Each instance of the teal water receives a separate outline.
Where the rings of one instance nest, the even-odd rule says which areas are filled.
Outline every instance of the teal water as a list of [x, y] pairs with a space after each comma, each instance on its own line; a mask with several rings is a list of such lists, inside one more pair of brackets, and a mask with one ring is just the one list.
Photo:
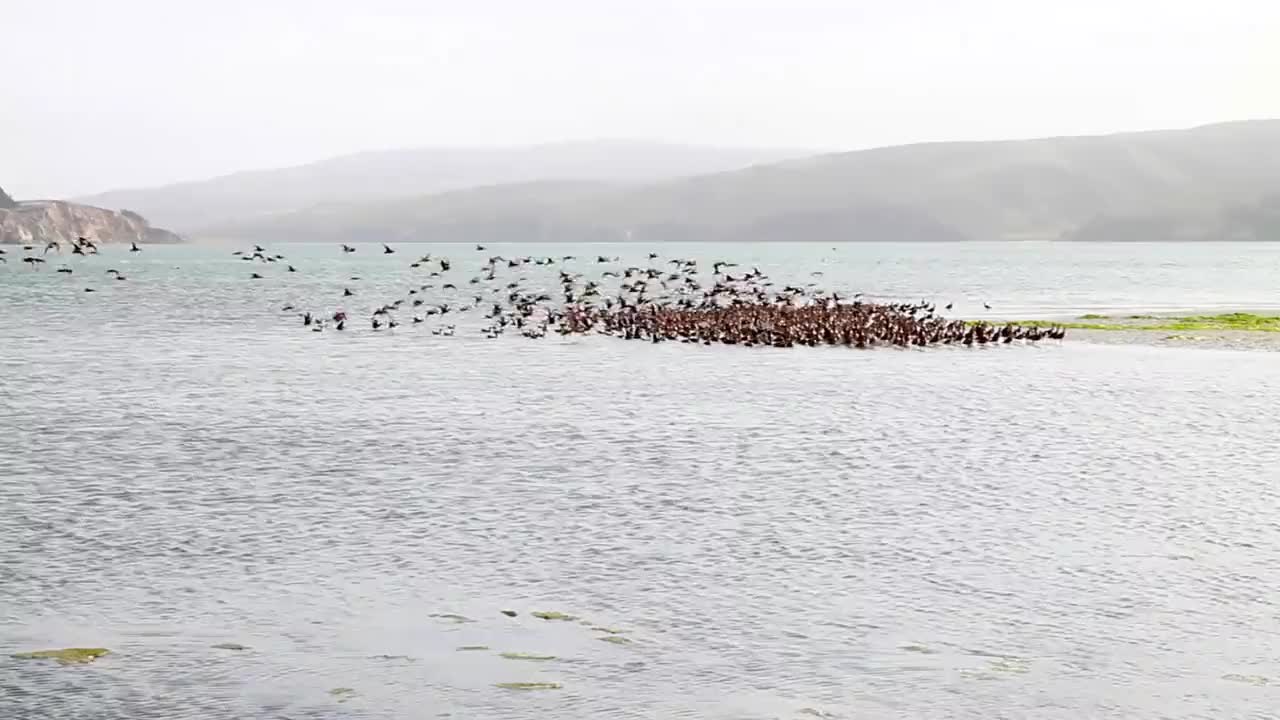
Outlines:
[[[600, 253], [643, 265], [647, 249], [622, 246], [403, 246], [391, 257], [369, 244], [346, 258], [333, 246], [277, 245], [299, 272], [232, 259], [229, 247], [109, 249], [63, 275], [11, 263], [0, 267], [0, 718], [220, 718], [616, 717], [763, 718], [1071, 718], [1268, 717], [1280, 678], [1274, 587], [1280, 382], [1273, 353], [1059, 343], [966, 350], [758, 349], [629, 343], [602, 337], [486, 340], [462, 319], [455, 338], [406, 325], [393, 332], [308, 333], [283, 304], [359, 315], [431, 280], [407, 266], [415, 253], [448, 254], [462, 303], [479, 260], [489, 254], [575, 255], [586, 270]], [[756, 264], [779, 279], [877, 296], [954, 302], [956, 315], [1050, 316], [1125, 310], [1275, 308], [1271, 285], [1280, 249], [1269, 245], [1122, 245], [818, 246], [814, 245], [657, 247], [665, 255]], [[115, 652], [87, 667], [65, 667], [10, 658], [15, 651], [101, 645]], [[592, 623], [537, 620], [534, 610], [562, 610]], [[516, 691], [497, 683], [559, 682], [559, 690]], [[598, 625], [625, 631], [626, 645], [602, 641]], [[501, 651], [555, 655], [548, 661], [508, 660]], [[555, 281], [526, 268], [529, 285]]]

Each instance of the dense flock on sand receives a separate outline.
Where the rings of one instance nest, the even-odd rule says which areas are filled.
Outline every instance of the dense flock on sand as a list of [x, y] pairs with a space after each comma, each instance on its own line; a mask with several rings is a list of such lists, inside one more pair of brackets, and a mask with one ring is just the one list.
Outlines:
[[[405, 294], [375, 307], [365, 323], [371, 331], [394, 330], [408, 314], [413, 325], [430, 324], [433, 335], [453, 335], [458, 326], [446, 322], [449, 316], [480, 312], [486, 321], [478, 330], [491, 339], [512, 332], [535, 340], [552, 332], [562, 335], [602, 334], [629, 340], [782, 347], [832, 345], [860, 348], [880, 346], [925, 347], [941, 344], [983, 345], [1063, 339], [1065, 328], [969, 322], [939, 316], [935, 303], [881, 303], [864, 300], [860, 292], [849, 297], [820, 289], [817, 282], [779, 287], [757, 268], [741, 269], [735, 262], [715, 261], [708, 277], [695, 259], [665, 258], [651, 251], [644, 265], [624, 266], [618, 257], [507, 257], [490, 254], [479, 244], [474, 249], [483, 259], [472, 273], [466, 273], [447, 257], [422, 256], [409, 265], [423, 272], [425, 282], [406, 289]], [[358, 322], [343, 309], [323, 311], [286, 305], [279, 311], [299, 317], [303, 326], [314, 332], [353, 330]], [[289, 274], [299, 271], [282, 256], [255, 245], [253, 250], [232, 253], [247, 263], [284, 264]], [[63, 245], [51, 241], [38, 256], [33, 246], [24, 246], [23, 262], [38, 270], [50, 252], [63, 253]], [[558, 271], [558, 287], [540, 287], [522, 270], [529, 266]], [[69, 253], [82, 256], [98, 255], [97, 245], [83, 237], [70, 244]], [[346, 303], [358, 293], [344, 286], [338, 296]], [[426, 293], [444, 294], [452, 300], [427, 302]], [[117, 282], [128, 279], [113, 268], [105, 272]], [[341, 245], [344, 256], [358, 252], [357, 246]], [[249, 282], [267, 279], [257, 271], [248, 274]], [[397, 251], [384, 243], [380, 253], [391, 256]], [[64, 265], [56, 271], [71, 274], [74, 269]], [[134, 243], [129, 252], [143, 251]], [[0, 261], [8, 260], [0, 249]]]

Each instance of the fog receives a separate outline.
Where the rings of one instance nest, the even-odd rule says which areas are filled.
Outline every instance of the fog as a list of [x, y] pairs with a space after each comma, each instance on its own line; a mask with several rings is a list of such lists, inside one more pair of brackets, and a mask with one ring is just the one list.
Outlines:
[[0, 104], [0, 183], [17, 198], [56, 197], [208, 177], [244, 169], [290, 165], [361, 150], [404, 147], [505, 146], [579, 139], [632, 138], [710, 145], [852, 149], [929, 140], [1014, 138], [1187, 126], [1223, 120], [1279, 116], [1280, 4], [1270, 0], [1141, 0], [1059, 3], [1013, 0], [862, 2], [831, 0], [650, 0], [624, 3], [601, 0], [350, 1], [204, 2], [57, 0], [5, 4], [0, 49], [4, 100]]

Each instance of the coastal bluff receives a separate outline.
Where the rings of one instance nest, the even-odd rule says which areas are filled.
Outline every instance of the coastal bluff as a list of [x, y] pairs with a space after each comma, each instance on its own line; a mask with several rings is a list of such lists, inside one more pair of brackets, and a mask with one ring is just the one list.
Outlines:
[[102, 244], [123, 243], [154, 244], [169, 244], [185, 242], [183, 238], [174, 232], [153, 226], [139, 214], [126, 210], [114, 210], [63, 201], [42, 200], [13, 203], [10, 207], [0, 207], [0, 245], [43, 245], [51, 242], [71, 243], [81, 236]]

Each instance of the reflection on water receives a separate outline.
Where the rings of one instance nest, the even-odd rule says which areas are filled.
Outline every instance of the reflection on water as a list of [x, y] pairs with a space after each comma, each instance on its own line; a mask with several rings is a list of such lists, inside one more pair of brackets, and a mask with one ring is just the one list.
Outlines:
[[[242, 267], [183, 248], [143, 254], [123, 282], [88, 297], [0, 268], [0, 428], [0, 717], [331, 718], [501, 717], [896, 718], [1263, 717], [1276, 706], [1275, 586], [1277, 377], [1272, 354], [1053, 344], [1034, 347], [853, 352], [840, 348], [775, 350], [627, 343], [606, 339], [438, 338], [426, 332], [310, 334], [275, 313], [282, 302], [324, 302], [342, 268], [314, 249], [283, 250], [324, 264], [319, 277], [249, 286]], [[59, 647], [109, 647], [113, 653], [85, 666], [15, 659], [11, 653]], [[365, 259], [362, 300], [398, 283]]]

